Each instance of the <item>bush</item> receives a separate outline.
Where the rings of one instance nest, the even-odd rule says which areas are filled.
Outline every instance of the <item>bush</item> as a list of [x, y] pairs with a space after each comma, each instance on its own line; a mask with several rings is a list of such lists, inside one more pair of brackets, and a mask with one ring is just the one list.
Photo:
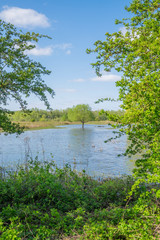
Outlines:
[[21, 167], [12, 173], [9, 173], [4, 177], [0, 179], [0, 190], [1, 194], [0, 201], [0, 239], [67, 239], [67, 235], [72, 240], [71, 236], [76, 235], [76, 239], [135, 239], [134, 236], [138, 239], [156, 239], [159, 212], [155, 196], [151, 192], [147, 198], [145, 194], [146, 189], [142, 185], [129, 203], [129, 205], [126, 205], [126, 198], [134, 182], [132, 177], [115, 178], [111, 179], [106, 179], [100, 182], [86, 175], [85, 172], [79, 173], [72, 171], [68, 165], [62, 169], [57, 168], [53, 161], [42, 163], [37, 160], [31, 161], [26, 165]]

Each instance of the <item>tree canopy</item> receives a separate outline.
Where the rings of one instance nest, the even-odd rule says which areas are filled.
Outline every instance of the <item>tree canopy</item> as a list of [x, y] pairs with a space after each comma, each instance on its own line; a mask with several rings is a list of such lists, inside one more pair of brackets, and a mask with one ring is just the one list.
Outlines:
[[93, 114], [91, 110], [91, 107], [87, 104], [79, 104], [81, 105], [73, 106], [73, 108], [68, 110], [68, 119], [72, 121], [79, 121], [82, 123], [82, 127], [84, 130], [84, 123], [89, 122], [87, 121], [93, 120]]
[[[159, 58], [160, 54], [160, 49], [159, 45], [160, 41], [160, 10], [159, 12], [160, 5], [158, 0], [133, 0], [129, 7], [125, 9], [133, 15], [130, 19], [116, 20], [116, 24], [119, 24], [122, 30], [111, 34], [107, 32], [105, 41], [97, 41], [93, 50], [87, 50], [88, 53], [95, 52], [98, 60], [92, 64], [99, 76], [101, 75], [101, 67], [107, 72], [114, 69], [123, 74], [121, 80], [115, 83], [119, 89], [119, 98], [122, 102], [121, 108], [125, 110], [124, 116], [121, 120], [122, 122], [120, 131], [127, 134], [131, 143], [126, 152], [129, 155], [134, 155], [140, 152], [140, 157], [136, 161], [135, 175], [139, 178], [139, 183], [143, 181], [152, 182], [156, 183], [160, 181], [160, 103], [160, 62]], [[157, 191], [157, 197], [160, 196], [160, 191]]]
[[0, 127], [3, 131], [11, 133], [15, 132], [19, 133], [23, 130], [18, 125], [11, 122], [8, 117], [9, 110], [5, 109], [5, 106], [8, 104], [9, 100], [13, 100], [19, 103], [21, 109], [26, 109], [27, 105], [25, 98], [29, 97], [32, 93], [39, 97], [41, 101], [43, 101], [47, 108], [51, 107], [47, 99], [46, 93], [48, 93], [52, 96], [54, 95], [54, 91], [49, 87], [47, 86], [42, 78], [42, 76], [52, 73], [48, 70], [38, 62], [33, 60], [29, 56], [29, 51], [37, 46], [33, 45], [42, 37], [49, 37], [47, 36], [32, 32], [23, 33], [21, 30], [17, 30], [12, 24], [0, 20]]

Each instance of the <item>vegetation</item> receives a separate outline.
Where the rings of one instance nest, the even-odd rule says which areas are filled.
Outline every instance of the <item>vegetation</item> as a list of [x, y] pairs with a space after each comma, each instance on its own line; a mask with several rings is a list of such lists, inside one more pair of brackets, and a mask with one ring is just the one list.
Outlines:
[[[64, 110], [50, 110], [50, 111], [33, 108], [35, 109], [28, 110], [24, 112], [25, 111], [16, 111], [9, 114], [8, 115], [9, 119], [13, 122], [18, 123], [26, 129], [27, 128], [51, 128], [60, 125], [74, 123], [70, 121], [68, 115], [68, 114], [70, 110], [69, 108]], [[109, 123], [110, 116], [112, 116], [112, 121], [117, 121], [122, 115], [123, 117], [123, 112], [119, 110], [115, 111], [111, 110], [112, 111], [106, 111], [101, 110], [97, 111], [92, 111], [90, 121], [91, 119], [91, 123], [96, 123], [98, 124], [103, 123], [101, 124]], [[73, 122], [75, 123], [78, 121]], [[114, 120], [113, 118], [114, 115]]]
[[[34, 61], [29, 58], [28, 54], [31, 49], [35, 48], [34, 42], [38, 42], [39, 38], [46, 37], [46, 36], [34, 33], [35, 32], [29, 33], [28, 31], [25, 35], [22, 31], [18, 31], [13, 25], [0, 20], [0, 84], [0, 105], [6, 106], [9, 100], [14, 100], [20, 104], [21, 109], [26, 109], [27, 103], [24, 99], [28, 97], [33, 93], [41, 99], [49, 109], [49, 103], [46, 96], [46, 93], [50, 93], [52, 97], [54, 95], [54, 91], [49, 87], [45, 83], [42, 78], [43, 75], [48, 75], [51, 73], [47, 69], [38, 62]], [[10, 133], [18, 132], [18, 134], [22, 132], [23, 128], [18, 125], [20, 124], [12, 123], [8, 117], [9, 110], [0, 107], [0, 128], [4, 131]]]
[[[93, 65], [96, 69], [97, 74], [100, 75], [100, 66], [104, 67], [104, 71], [109, 71], [113, 68], [123, 73], [122, 80], [116, 83], [120, 90], [119, 98], [122, 102], [123, 116], [111, 115], [102, 110], [101, 114], [117, 121], [120, 128], [118, 134], [127, 134], [131, 143], [125, 154], [133, 155], [140, 152], [140, 157], [136, 162], [136, 166], [133, 177], [126, 177], [110, 179], [99, 181], [87, 176], [84, 171], [79, 174], [67, 166], [63, 169], [57, 168], [53, 162], [40, 163], [37, 159], [21, 167], [13, 173], [5, 173], [1, 168], [0, 187], [0, 239], [80, 239], [113, 240], [117, 239], [130, 240], [137, 240], [160, 239], [160, 143], [160, 127], [159, 123], [160, 111], [159, 44], [160, 37], [159, 24], [160, 13], [158, 0], [134, 0], [126, 10], [132, 13], [133, 17], [115, 23], [125, 26], [126, 33], [118, 32], [112, 34], [106, 33], [106, 41], [96, 41], [94, 50], [87, 51], [97, 53], [97, 62]], [[82, 127], [89, 118], [81, 118], [84, 111], [75, 111], [77, 106], [65, 113], [64, 118], [82, 121]], [[5, 121], [5, 126], [8, 131], [14, 132], [17, 126], [11, 123], [3, 109], [0, 118]], [[12, 36], [18, 36], [12, 25], [2, 25], [11, 29], [11, 35], [8, 31], [12, 51]], [[5, 104], [8, 96], [2, 81], [2, 93], [1, 102]], [[85, 116], [91, 116], [91, 110], [87, 104], [87, 108], [79, 108], [85, 111]], [[21, 105], [25, 104], [16, 91], [15, 98]], [[13, 80], [18, 76], [16, 65], [13, 60], [16, 71]], [[15, 57], [19, 52], [19, 48], [15, 48]], [[34, 73], [31, 78], [27, 69], [28, 79], [32, 80]], [[14, 85], [13, 81], [13, 88], [20, 83], [20, 79]], [[10, 72], [5, 79], [10, 79]], [[25, 35], [27, 39], [33, 36]], [[46, 69], [40, 67], [43, 73]], [[40, 95], [45, 102], [45, 96]], [[25, 89], [21, 93], [27, 94]], [[25, 80], [23, 73], [21, 79]], [[19, 38], [18, 44], [22, 43]], [[6, 80], [5, 84], [10, 84]], [[9, 93], [11, 89], [7, 88]]]
[[84, 104], [80, 104], [82, 105], [73, 106], [73, 108], [71, 109], [69, 109], [68, 114], [68, 119], [72, 121], [79, 121], [82, 123], [82, 127], [84, 130], [84, 123], [88, 122], [89, 121], [94, 120], [94, 116], [93, 115], [90, 107], [88, 106], [90, 105]]
[[119, 239], [158, 239], [158, 231], [159, 233], [158, 223], [160, 211], [158, 205], [157, 199], [155, 194], [150, 192], [147, 197], [139, 198], [147, 188], [145, 184], [142, 184], [139, 189], [128, 202], [125, 201], [127, 194], [131, 189], [133, 182], [132, 177], [126, 177], [110, 179], [105, 179], [102, 181], [95, 180], [86, 175], [84, 171], [80, 174], [73, 171], [67, 166], [63, 169], [56, 168], [54, 162], [46, 163], [41, 163], [37, 160], [31, 161], [23, 167], [21, 167], [15, 172], [4, 176], [2, 171], [0, 182], [0, 190], [1, 194], [0, 203], [0, 239], [5, 240], [35, 239], [39, 240], [46, 239], [108, 239], [112, 240]]
[[[155, 184], [160, 182], [160, 98], [160, 63], [159, 59], [160, 51], [159, 45], [160, 37], [160, 27], [159, 23], [160, 15], [159, 7], [160, 9], [159, 0], [133, 0], [129, 7], [125, 9], [133, 15], [131, 18], [120, 21], [116, 20], [116, 24], [124, 25], [123, 26], [125, 33], [121, 31], [111, 34], [106, 32], [106, 41], [96, 41], [94, 50], [88, 50], [88, 53], [93, 52], [97, 54], [97, 62], [92, 65], [96, 68], [97, 75], [100, 75], [100, 67], [102, 66], [105, 71], [111, 71], [113, 68], [119, 72], [123, 73], [122, 79], [115, 84], [120, 88], [119, 95], [119, 99], [123, 102], [121, 106], [124, 111], [124, 116], [121, 120], [120, 130], [119, 135], [126, 133], [131, 143], [125, 154], [130, 155], [140, 154], [140, 158], [136, 162], [136, 167], [134, 170], [135, 176], [137, 180], [132, 190], [138, 186], [143, 182], [147, 184]], [[156, 191], [156, 197], [160, 199], [160, 190], [155, 190], [153, 186], [153, 191]]]
[[65, 111], [56, 110], [52, 110], [48, 111], [35, 108], [30, 110], [29, 110], [25, 112], [23, 111], [16, 111], [11, 114], [10, 113], [10, 118], [12, 121], [19, 122], [41, 122], [46, 121], [46, 122], [51, 120], [60, 121], [63, 116], [64, 114], [65, 116]]

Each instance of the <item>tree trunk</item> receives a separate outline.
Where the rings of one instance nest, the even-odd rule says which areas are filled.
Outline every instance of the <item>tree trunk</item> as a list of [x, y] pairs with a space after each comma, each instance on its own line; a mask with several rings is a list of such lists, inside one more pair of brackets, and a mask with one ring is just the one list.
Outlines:
[[82, 129], [84, 129], [84, 122], [82, 122]]

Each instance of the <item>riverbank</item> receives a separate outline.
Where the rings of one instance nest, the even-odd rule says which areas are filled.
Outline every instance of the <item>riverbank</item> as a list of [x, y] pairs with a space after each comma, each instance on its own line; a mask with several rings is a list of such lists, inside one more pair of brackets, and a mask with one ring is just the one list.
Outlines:
[[135, 239], [157, 239], [159, 209], [154, 194], [148, 194], [148, 197], [143, 198], [139, 198], [146, 190], [145, 185], [141, 185], [137, 192], [126, 202], [126, 198], [134, 182], [132, 176], [117, 178], [108, 178], [101, 181], [96, 180], [86, 175], [85, 172], [78, 173], [67, 167], [60, 169], [55, 166], [53, 162], [43, 164], [37, 161], [33, 161], [15, 171], [17, 172], [5, 176], [1, 170], [0, 183], [0, 239], [4, 239], [10, 240], [14, 239], [18, 240], [33, 239], [41, 240], [50, 239], [68, 240], [74, 239], [107, 240], [124, 239], [128, 240]]
[[[22, 126], [23, 126], [25, 130], [36, 130], [45, 129], [56, 128], [57, 126], [64, 125], [68, 125], [81, 124], [81, 122], [75, 122], [63, 121], [59, 121], [53, 120], [51, 121], [45, 121], [29, 122], [16, 122], [14, 123], [19, 123], [21, 127]], [[90, 124], [102, 125], [113, 124], [113, 122], [107, 120], [105, 121], [92, 121], [85, 123], [85, 125]]]

